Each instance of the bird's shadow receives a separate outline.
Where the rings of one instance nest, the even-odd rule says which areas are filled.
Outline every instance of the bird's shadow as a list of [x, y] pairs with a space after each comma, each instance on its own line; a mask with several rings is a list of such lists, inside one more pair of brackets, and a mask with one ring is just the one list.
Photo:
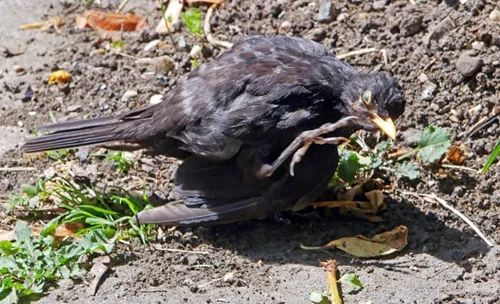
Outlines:
[[338, 214], [332, 210], [320, 209], [310, 210], [299, 213], [284, 213], [277, 219], [256, 220], [210, 227], [186, 228], [180, 228], [184, 230], [190, 230], [198, 236], [198, 242], [233, 251], [252, 260], [257, 261], [261, 260], [268, 263], [292, 263], [318, 266], [318, 261], [333, 258], [344, 264], [354, 265], [358, 264], [388, 267], [395, 271], [403, 271], [409, 265], [386, 264], [383, 259], [359, 260], [340, 251], [307, 251], [300, 248], [301, 244], [309, 246], [321, 246], [332, 240], [342, 237], [360, 234], [369, 236], [392, 229], [399, 225], [404, 225], [408, 227], [408, 247], [395, 255], [402, 255], [410, 253], [426, 253], [447, 262], [454, 262], [458, 264], [467, 257], [487, 252], [489, 248], [484, 242], [471, 232], [458, 230], [449, 227], [432, 212], [424, 212], [407, 199], [390, 201], [388, 208], [381, 214], [384, 221], [375, 223]]

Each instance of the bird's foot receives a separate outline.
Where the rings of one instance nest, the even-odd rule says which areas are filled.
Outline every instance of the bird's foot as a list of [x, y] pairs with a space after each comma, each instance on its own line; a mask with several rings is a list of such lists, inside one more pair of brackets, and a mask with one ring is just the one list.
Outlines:
[[321, 135], [327, 134], [344, 127], [355, 122], [357, 118], [353, 116], [350, 116], [343, 118], [334, 123], [326, 123], [316, 129], [305, 131], [299, 134], [272, 164], [263, 164], [256, 173], [257, 178], [262, 179], [271, 176], [289, 157], [293, 155], [293, 158], [290, 167], [290, 173], [292, 177], [294, 174], [293, 168], [295, 164], [299, 162], [304, 155], [311, 144], [337, 144], [348, 139], [341, 137], [321, 138]]

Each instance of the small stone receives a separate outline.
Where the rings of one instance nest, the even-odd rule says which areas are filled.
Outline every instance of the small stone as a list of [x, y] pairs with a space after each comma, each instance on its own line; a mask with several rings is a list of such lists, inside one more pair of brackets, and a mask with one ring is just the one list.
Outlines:
[[67, 112], [76, 112], [80, 111], [82, 107], [80, 106], [82, 105], [71, 105], [67, 107]]
[[500, 10], [497, 8], [495, 8], [490, 14], [489, 16], [490, 20], [494, 22], [495, 23], [496, 23], [500, 24]]
[[433, 99], [435, 96], [436, 91], [438, 87], [434, 82], [430, 82], [430, 81], [426, 83], [422, 91], [421, 95], [421, 99], [425, 101], [429, 101]]
[[180, 49], [183, 49], [187, 47], [187, 44], [184, 36], [180, 36], [178, 39], [177, 44]]
[[154, 105], [160, 103], [162, 101], [163, 95], [158, 94], [156, 95], [151, 96], [149, 103], [152, 105]]
[[147, 52], [148, 52], [153, 49], [156, 48], [161, 41], [160, 39], [156, 39], [156, 40], [151, 41], [145, 45], [147, 46], [144, 47], [144, 51]]
[[472, 44], [472, 48], [477, 50], [481, 50], [483, 49], [485, 44], [483, 43], [485, 42], [479, 41], [474, 41]]
[[31, 86], [28, 85], [25, 90], [21, 99], [22, 102], [27, 102], [31, 101], [34, 95], [34, 93], [31, 87]]
[[374, 10], [379, 10], [384, 9], [387, 4], [388, 4], [388, 0], [376, 0], [378, 1], [374, 1], [372, 6]]
[[121, 99], [122, 102], [127, 102], [132, 98], [136, 97], [138, 94], [139, 93], [135, 90], [127, 90], [123, 95]]
[[282, 22], [280, 26], [279, 31], [281, 33], [285, 33], [289, 32], [292, 26], [291, 22], [290, 22], [286, 20]]
[[88, 160], [89, 154], [89, 147], [81, 147], [80, 150], [79, 148], [75, 154], [75, 155], [79, 160], [81, 162], [86, 162]]
[[20, 76], [26, 74], [26, 69], [18, 65], [13, 65], [12, 69], [16, 74]]
[[234, 273], [232, 272], [228, 272], [230, 273], [226, 273], [223, 278], [223, 281], [226, 282], [230, 283], [234, 282]]
[[423, 19], [422, 16], [410, 16], [407, 18], [402, 20], [400, 27], [401, 29], [401, 34], [406, 37], [414, 35], [422, 30]]
[[315, 28], [308, 33], [308, 35], [313, 41], [320, 42], [326, 37], [326, 31], [322, 28]]
[[411, 128], [401, 132], [401, 136], [406, 146], [413, 147], [417, 146], [420, 140], [421, 135], [421, 131], [418, 130], [413, 128]]
[[418, 78], [421, 83], [426, 83], [424, 82], [428, 81], [428, 76], [424, 73], [420, 73], [418, 77]]
[[47, 168], [43, 171], [44, 175], [45, 178], [49, 179], [54, 177], [56, 173], [55, 168], [53, 167], [49, 167]]
[[326, 23], [332, 22], [336, 17], [336, 11], [334, 6], [331, 0], [320, 0], [319, 6], [319, 10], [315, 17], [315, 20], [319, 22]]
[[200, 58], [203, 50], [202, 46], [198, 44], [195, 44], [192, 48], [189, 54], [190, 57], [193, 58]]
[[154, 67], [156, 72], [159, 73], [165, 73], [165, 74], [169, 72], [175, 68], [175, 63], [170, 57], [165, 55], [166, 56], [162, 56], [153, 58], [140, 58], [135, 61], [137, 65], [149, 66], [153, 66]]
[[477, 72], [479, 72], [482, 66], [483, 62], [480, 58], [474, 57], [473, 57], [467, 52], [463, 52], [459, 57], [455, 65], [456, 65], [457, 70], [465, 77], [470, 77], [474, 76]]

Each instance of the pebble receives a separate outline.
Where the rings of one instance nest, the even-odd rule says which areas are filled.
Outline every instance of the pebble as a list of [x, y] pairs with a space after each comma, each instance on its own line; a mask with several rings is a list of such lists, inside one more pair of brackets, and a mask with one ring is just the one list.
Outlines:
[[178, 39], [177, 44], [180, 49], [183, 49], [187, 47], [187, 44], [184, 36], [180, 36]]
[[139, 93], [135, 90], [127, 90], [123, 95], [121, 99], [122, 102], [127, 102], [132, 98], [137, 96], [138, 94]]
[[468, 52], [463, 52], [459, 57], [455, 65], [458, 71], [465, 77], [471, 77], [475, 75], [481, 69], [483, 62], [480, 58], [476, 57], [472, 57]]
[[419, 74], [418, 78], [421, 83], [424, 83], [428, 81], [428, 76], [424, 73], [423, 72]]
[[478, 50], [483, 50], [484, 46], [485, 46], [484, 42], [480, 41], [474, 41], [472, 44], [472, 48]]
[[140, 58], [135, 61], [137, 65], [149, 66], [153, 66], [154, 67], [156, 72], [159, 73], [165, 73], [165, 74], [169, 72], [175, 68], [175, 63], [170, 57], [165, 55], [166, 56], [162, 56], [153, 58]]
[[12, 69], [16, 74], [20, 76], [26, 74], [26, 69], [18, 65], [13, 65]]
[[144, 51], [147, 52], [148, 52], [153, 49], [156, 48], [161, 41], [160, 39], [156, 39], [156, 40], [151, 41], [145, 45], [147, 46], [144, 47]]
[[401, 34], [404, 36], [412, 36], [421, 31], [422, 30], [422, 26], [423, 20], [422, 16], [410, 16], [406, 19], [402, 19], [400, 27], [401, 27]]
[[374, 1], [372, 6], [374, 10], [379, 10], [384, 9], [387, 4], [388, 4], [388, 0], [376, 0], [378, 1]]
[[281, 33], [285, 33], [289, 32], [292, 26], [291, 22], [290, 22], [286, 20], [282, 22], [280, 26], [279, 31]]
[[326, 31], [322, 28], [315, 28], [308, 33], [308, 35], [313, 41], [320, 42], [326, 37]]
[[328, 23], [333, 21], [336, 17], [336, 11], [334, 6], [331, 0], [320, 0], [319, 6], [319, 10], [315, 17], [315, 20], [322, 23]]
[[494, 22], [495, 23], [496, 23], [500, 24], [500, 10], [497, 8], [495, 8], [490, 14], [489, 16], [490, 20]]
[[190, 57], [193, 58], [200, 58], [203, 50], [202, 46], [198, 44], [195, 44], [192, 48], [189, 54]]
[[66, 112], [79, 112], [77, 111], [81, 110], [81, 105], [71, 105], [69, 106], [68, 106], [66, 110], [68, 111]]
[[22, 102], [27, 102], [31, 101], [34, 95], [34, 93], [31, 87], [31, 86], [28, 85], [25, 90], [21, 99]]
[[149, 103], [152, 105], [160, 103], [162, 101], [163, 95], [157, 94], [152, 96], [151, 97]]
[[430, 81], [425, 84], [421, 94], [421, 99], [425, 101], [429, 101], [433, 99], [435, 96], [436, 91], [438, 87], [434, 82], [433, 82]]

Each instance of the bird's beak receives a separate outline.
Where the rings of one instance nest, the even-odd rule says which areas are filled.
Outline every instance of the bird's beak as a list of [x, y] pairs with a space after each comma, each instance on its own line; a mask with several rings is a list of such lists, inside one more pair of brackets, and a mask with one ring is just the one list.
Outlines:
[[396, 128], [394, 123], [392, 119], [391, 118], [387, 118], [386, 120], [383, 119], [378, 115], [374, 112], [370, 111], [370, 113], [372, 116], [371, 120], [378, 128], [390, 138], [394, 140], [396, 137]]

